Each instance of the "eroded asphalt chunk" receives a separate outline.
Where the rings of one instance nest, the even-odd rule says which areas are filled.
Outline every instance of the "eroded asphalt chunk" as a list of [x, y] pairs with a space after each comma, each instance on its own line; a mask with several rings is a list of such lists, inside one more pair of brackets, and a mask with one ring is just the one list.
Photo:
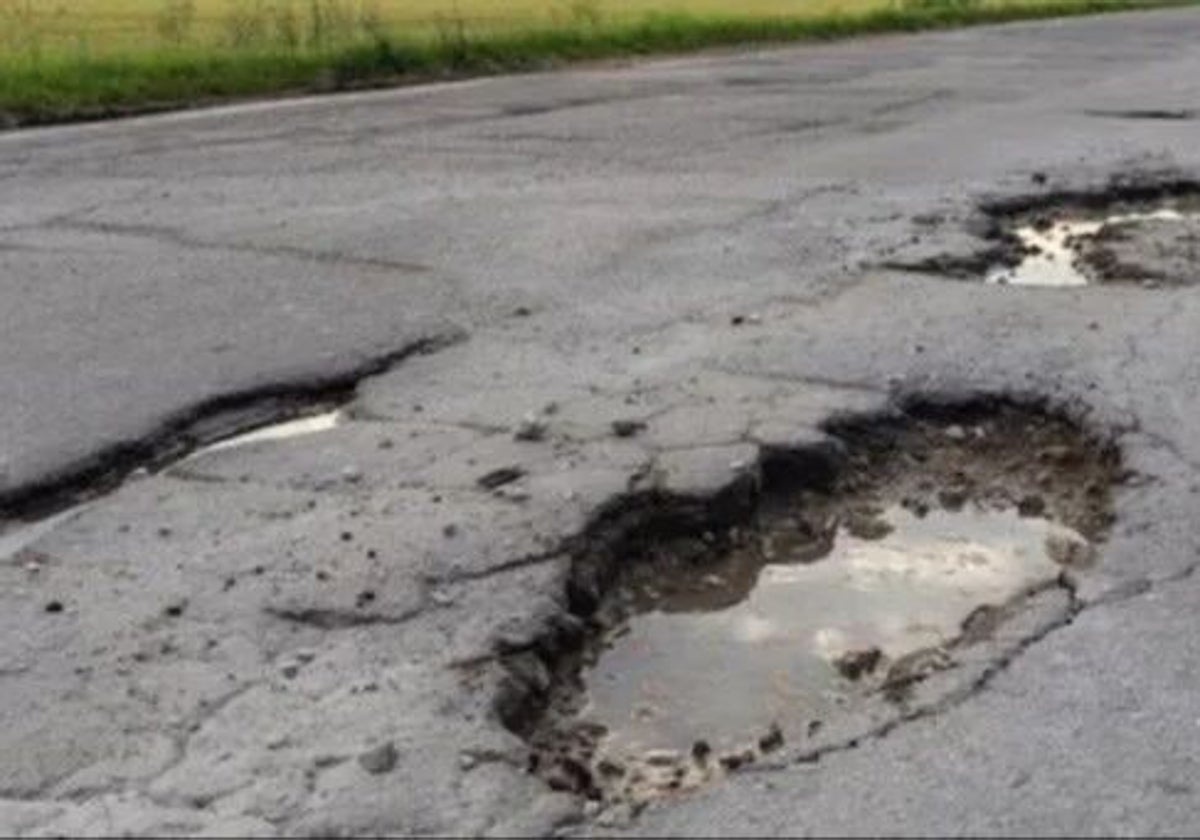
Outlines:
[[[1012, 230], [1044, 211], [1147, 213], [1200, 178], [1200, 154], [1183, 120], [1099, 120], [1087, 111], [1148, 110], [1147, 89], [1180, 103], [1200, 64], [1200, 19], [1185, 10], [899, 39], [674, 62], [0, 139], [6, 202], [0, 206], [2, 275], [25, 283], [4, 330], [10, 344], [66, 278], [85, 275], [88, 289], [183, 264], [180, 315], [145, 312], [119, 336], [189, 335], [213, 290], [236, 302], [243, 350], [300, 335], [354, 373], [318, 428], [249, 438], [187, 458], [186, 423], [124, 453], [146, 456], [148, 469], [101, 476], [88, 504], [43, 521], [44, 509], [9, 509], [0, 545], [0, 829], [10, 834], [432, 834], [1189, 833], [1200, 801], [1192, 738], [1196, 713], [1200, 460], [1197, 290], [1186, 219], [1115, 225], [1080, 249], [1099, 272], [1160, 259], [1157, 278], [1054, 291], [982, 283], [996, 256], [1013, 257]], [[392, 326], [377, 294], [442, 301], [460, 339], [389, 365]], [[80, 353], [99, 389], [138, 354], [109, 356], [90, 304], [52, 351], [10, 348], [5, 371]], [[215, 387], [231, 361], [202, 342], [173, 368], [160, 352], [146, 368]], [[301, 275], [318, 285], [310, 297], [292, 290], [267, 323], [244, 289]], [[504, 115], [533, 89], [586, 107]], [[9, 390], [45, 414], [56, 376]], [[367, 352], [349, 361], [331, 343], [354, 323]], [[195, 171], [195, 190], [163, 199], [157, 182]], [[940, 283], [928, 260], [979, 282]], [[130, 442], [94, 418], [106, 446]]]

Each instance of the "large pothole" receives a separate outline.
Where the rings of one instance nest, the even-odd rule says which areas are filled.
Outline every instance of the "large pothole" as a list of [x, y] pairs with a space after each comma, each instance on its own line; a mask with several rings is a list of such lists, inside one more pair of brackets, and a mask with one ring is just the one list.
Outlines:
[[1120, 472], [1118, 452], [1063, 417], [1001, 400], [949, 407], [924, 404], [896, 417], [835, 424], [830, 430], [844, 448], [834, 464], [825, 452], [779, 454], [764, 461], [761, 492], [751, 491], [738, 506], [736, 493], [715, 505], [650, 497], [634, 499], [602, 520], [573, 563], [572, 615], [556, 618], [536, 646], [506, 655], [509, 676], [498, 705], [503, 718], [531, 744], [531, 769], [553, 787], [609, 802], [637, 803], [699, 786], [874, 707], [904, 715], [913, 689], [986, 639], [1041, 592], [1067, 586], [1064, 571], [1092, 565], [1112, 520], [1111, 489]]

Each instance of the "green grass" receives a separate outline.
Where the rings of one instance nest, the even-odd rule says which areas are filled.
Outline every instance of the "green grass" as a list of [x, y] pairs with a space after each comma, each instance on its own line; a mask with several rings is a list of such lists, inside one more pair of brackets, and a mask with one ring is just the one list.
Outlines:
[[906, 0], [902, 3], [853, 13], [830, 13], [800, 18], [715, 17], [674, 13], [650, 14], [636, 20], [567, 21], [524, 28], [480, 31], [449, 21], [432, 35], [406, 36], [379, 28], [334, 45], [210, 44], [163, 46], [121, 53], [90, 55], [84, 50], [0, 55], [0, 122], [16, 126], [112, 116], [273, 94], [327, 91], [552, 67], [581, 60], [682, 52], [720, 46], [834, 39], [871, 33], [898, 32], [1164, 6], [1192, 5], [1195, 0], [1017, 0]]

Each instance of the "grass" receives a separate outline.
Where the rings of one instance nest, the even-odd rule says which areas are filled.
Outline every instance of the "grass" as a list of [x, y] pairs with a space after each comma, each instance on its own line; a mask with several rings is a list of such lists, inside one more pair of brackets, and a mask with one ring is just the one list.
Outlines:
[[119, 115], [277, 93], [328, 91], [432, 79], [545, 68], [580, 60], [686, 51], [723, 45], [776, 43], [1173, 5], [1190, 5], [1194, 0], [745, 0], [462, 0], [80, 0], [57, 7], [54, 0], [0, 0], [0, 122], [15, 126]]

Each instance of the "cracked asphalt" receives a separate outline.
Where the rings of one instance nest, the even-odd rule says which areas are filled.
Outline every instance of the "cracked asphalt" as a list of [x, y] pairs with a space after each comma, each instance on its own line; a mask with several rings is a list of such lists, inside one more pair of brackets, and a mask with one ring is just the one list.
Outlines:
[[[1009, 289], [881, 266], [976, 249], [980, 201], [1106, 187], [1113, 177], [1200, 179], [1200, 12], [1176, 10], [684, 58], [0, 135], [0, 514], [0, 834], [1193, 834], [1199, 827], [1200, 650], [1199, 381], [1200, 286]], [[822, 422], [840, 414], [884, 412], [909, 395], [1016, 395], [1047, 400], [1118, 443], [1135, 478], [1117, 489], [1117, 520], [1098, 565], [1008, 629], [1002, 644], [945, 678], [935, 701], [822, 748], [790, 743], [779, 758], [638, 814], [593, 810], [526, 773], [527, 747], [497, 721], [498, 649], [525, 644], [564, 607], [570, 543], [607, 503], [644, 488], [706, 498], [757, 469], [763, 450], [820, 444]], [[139, 459], [227, 434], [273, 399], [305, 400], [356, 381], [345, 424], [317, 435], [144, 464]], [[20, 530], [20, 501], [51, 488], [56, 502], [87, 501], [34, 532]], [[547, 429], [543, 441], [514, 439], [529, 414]], [[511, 467], [513, 480], [488, 490], [479, 479]]]

